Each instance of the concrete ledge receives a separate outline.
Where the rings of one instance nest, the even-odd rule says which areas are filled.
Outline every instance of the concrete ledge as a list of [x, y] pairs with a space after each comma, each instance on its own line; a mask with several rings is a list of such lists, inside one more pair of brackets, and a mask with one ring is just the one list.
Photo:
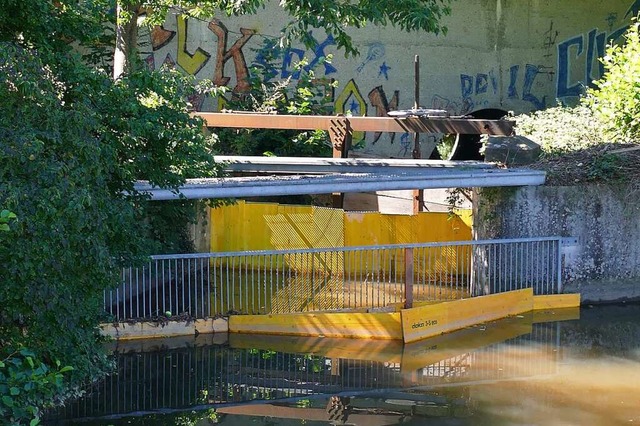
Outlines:
[[579, 307], [581, 295], [577, 292], [572, 294], [562, 294], [544, 295], [534, 296], [533, 303], [533, 310], [542, 310], [553, 309], [572, 308]]
[[120, 340], [112, 340], [104, 345], [108, 352], [129, 353], [137, 353], [154, 352], [175, 349], [227, 344], [230, 336], [226, 333], [207, 333], [209, 334], [175, 336], [175, 337], [144, 338]]
[[570, 281], [565, 283], [563, 290], [566, 292], [579, 292], [582, 297], [582, 304], [614, 303], [619, 302], [633, 302], [640, 301], [640, 277], [632, 278], [608, 278], [580, 281]]
[[228, 333], [228, 321], [225, 317], [216, 319], [201, 319], [190, 321], [148, 322], [123, 323], [103, 324], [100, 326], [102, 335], [111, 337], [116, 340], [126, 340], [141, 339], [162, 338], [178, 336], [192, 336], [200, 334], [221, 333]]

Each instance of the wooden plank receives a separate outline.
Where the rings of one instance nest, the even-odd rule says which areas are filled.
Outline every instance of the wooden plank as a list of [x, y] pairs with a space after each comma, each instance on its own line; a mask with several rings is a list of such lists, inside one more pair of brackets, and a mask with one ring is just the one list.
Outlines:
[[544, 295], [534, 296], [533, 310], [568, 308], [580, 306], [580, 293], [575, 293], [573, 294], [562, 294]]
[[[513, 134], [514, 121], [502, 120], [467, 119], [459, 118], [437, 118], [415, 117], [402, 118], [384, 117], [347, 117], [352, 131], [408, 133], [447, 133], [509, 135]], [[282, 115], [247, 113], [213, 113], [197, 112], [192, 115], [202, 118], [208, 127], [248, 128], [315, 130], [330, 130], [332, 120], [336, 120], [337, 116]]]
[[402, 357], [403, 345], [400, 340], [368, 340], [364, 346], [361, 339], [351, 339], [324, 337], [292, 336], [257, 335], [236, 333], [229, 335], [229, 344], [231, 348], [248, 349], [259, 349], [290, 353], [304, 353], [333, 358], [349, 359], [385, 362], [400, 363]]
[[533, 289], [523, 289], [514, 291], [447, 302], [435, 305], [431, 305], [402, 310], [401, 312], [403, 336], [405, 342], [411, 342], [453, 331], [469, 326], [510, 316], [533, 310]]
[[268, 315], [234, 315], [229, 318], [229, 331], [233, 333], [242, 333], [332, 337], [370, 339], [402, 339], [400, 313], [391, 312], [387, 313], [311, 313]]

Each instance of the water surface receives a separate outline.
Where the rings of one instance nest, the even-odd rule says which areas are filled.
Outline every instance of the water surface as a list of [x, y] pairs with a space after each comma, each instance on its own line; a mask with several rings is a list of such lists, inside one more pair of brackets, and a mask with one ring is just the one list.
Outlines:
[[526, 315], [474, 327], [451, 334], [406, 345], [393, 341], [358, 340], [275, 336], [223, 335], [139, 342], [116, 346], [117, 373], [89, 392], [85, 398], [75, 402], [51, 417], [47, 424], [146, 425], [209, 425], [301, 425], [349, 424], [354, 425], [597, 425], [640, 424], [640, 305], [614, 305]]

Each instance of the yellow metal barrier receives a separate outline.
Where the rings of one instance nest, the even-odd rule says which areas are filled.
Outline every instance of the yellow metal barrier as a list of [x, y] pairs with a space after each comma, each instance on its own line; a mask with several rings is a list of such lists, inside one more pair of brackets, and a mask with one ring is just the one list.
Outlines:
[[[215, 252], [237, 252], [259, 250], [307, 249], [471, 240], [470, 211], [461, 211], [457, 217], [441, 212], [419, 214], [414, 216], [386, 215], [375, 212], [345, 212], [339, 209], [240, 201], [234, 205], [211, 209], [211, 250]], [[320, 253], [309, 256], [288, 254], [280, 258], [269, 258], [264, 266], [259, 262], [248, 269], [235, 271], [242, 266], [242, 257], [227, 259], [225, 264], [214, 264], [216, 273], [232, 275], [234, 279], [225, 281], [221, 275], [219, 282], [231, 282], [231, 287], [218, 292], [230, 292], [227, 297], [239, 297], [240, 287], [251, 281], [253, 288], [244, 290], [260, 294], [260, 271], [288, 269], [305, 273], [286, 277], [291, 283], [268, 300], [258, 300], [256, 306], [246, 306], [248, 312], [260, 312], [270, 305], [270, 312], [287, 312], [294, 306], [304, 305], [311, 310], [334, 308], [334, 293], [344, 286], [344, 276], [374, 271], [377, 277], [388, 277], [387, 281], [403, 277], [404, 251], [399, 251], [382, 258], [365, 254], [364, 258], [337, 252], [328, 256]], [[469, 247], [459, 246], [455, 248], [447, 247], [436, 247], [423, 250], [414, 260], [415, 275], [441, 281], [452, 272], [451, 281], [466, 274], [469, 266], [467, 261]], [[313, 279], [323, 283], [319, 294]], [[315, 270], [322, 275], [315, 278]], [[362, 276], [365, 281], [373, 277]]]
[[375, 212], [346, 212], [342, 210], [309, 206], [283, 205], [271, 203], [249, 203], [241, 201], [234, 205], [211, 209], [211, 250], [216, 252], [291, 249], [374, 245], [471, 240], [471, 211], [460, 211], [456, 217], [444, 212], [425, 212], [413, 216], [399, 215], [387, 215]]

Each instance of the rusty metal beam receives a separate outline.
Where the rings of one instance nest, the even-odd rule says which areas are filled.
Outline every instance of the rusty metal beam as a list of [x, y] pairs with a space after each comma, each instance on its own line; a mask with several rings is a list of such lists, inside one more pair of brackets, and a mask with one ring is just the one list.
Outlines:
[[[509, 120], [490, 120], [480, 119], [409, 117], [404, 118], [386, 117], [343, 117], [348, 120], [351, 131], [409, 133], [442, 133], [475, 134], [509, 135], [513, 134], [514, 122]], [[311, 130], [330, 130], [332, 120], [336, 120], [337, 116], [282, 115], [247, 113], [210, 113], [198, 112], [193, 114], [204, 119], [208, 127], [249, 128], [284, 129]]]

